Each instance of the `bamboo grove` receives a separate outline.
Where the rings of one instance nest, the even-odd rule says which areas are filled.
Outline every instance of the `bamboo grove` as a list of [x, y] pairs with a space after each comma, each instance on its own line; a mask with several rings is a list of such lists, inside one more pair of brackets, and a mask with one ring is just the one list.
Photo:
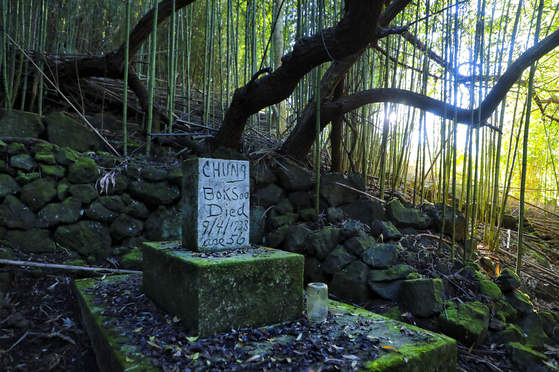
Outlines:
[[[446, 201], [446, 208], [461, 209], [468, 221], [468, 236], [480, 236], [486, 246], [498, 247], [498, 223], [506, 212], [524, 216], [524, 205], [536, 205], [557, 214], [559, 182], [559, 118], [558, 51], [553, 49], [532, 63], [514, 84], [487, 120], [473, 117], [482, 113], [478, 108], [510, 66], [532, 47], [557, 31], [559, 5], [549, 0], [506, 1], [488, 0], [422, 0], [408, 4], [390, 23], [388, 29], [400, 28], [400, 32], [379, 39], [348, 65], [349, 69], [332, 93], [336, 99], [383, 88], [406, 90], [440, 100], [443, 114], [386, 99], [364, 104], [334, 119], [323, 131], [318, 124], [316, 140], [308, 159], [315, 168], [361, 174], [380, 189], [380, 195], [393, 196], [395, 192], [409, 192], [415, 204]], [[148, 93], [151, 104], [144, 118], [148, 133], [176, 132], [176, 120], [192, 124], [200, 114], [200, 127], [219, 128], [236, 89], [248, 83], [264, 68], [277, 69], [282, 63], [282, 58], [296, 43], [337, 24], [345, 12], [343, 0], [199, 0], [173, 10], [167, 20], [152, 28], [149, 38], [128, 62], [128, 52], [124, 65], [133, 67]], [[0, 77], [3, 109], [27, 110], [45, 114], [57, 89], [47, 84], [39, 72], [47, 66], [46, 60], [63, 60], [107, 53], [127, 44], [130, 31], [151, 8], [157, 12], [158, 1], [36, 0], [1, 0]], [[307, 106], [315, 104], [319, 123], [321, 102], [316, 100], [331, 63], [345, 63], [335, 60], [319, 66], [305, 76], [288, 98], [251, 116], [245, 132], [276, 138], [278, 146], [293, 133]], [[162, 125], [151, 115], [154, 105], [167, 114], [170, 125]], [[456, 107], [471, 115], [470, 123], [482, 121], [482, 125], [462, 125]], [[121, 101], [135, 105], [133, 93], [124, 88]], [[88, 110], [79, 99], [74, 99], [75, 108], [85, 114]], [[128, 105], [123, 104], [121, 112], [126, 123]], [[513, 200], [520, 210], [510, 207]]]

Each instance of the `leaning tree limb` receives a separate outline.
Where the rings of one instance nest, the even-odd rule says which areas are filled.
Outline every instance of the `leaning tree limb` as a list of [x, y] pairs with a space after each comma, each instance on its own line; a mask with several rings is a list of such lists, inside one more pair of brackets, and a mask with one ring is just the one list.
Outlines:
[[[355, 93], [336, 100], [324, 100], [321, 106], [321, 126], [322, 130], [333, 118], [361, 107], [367, 104], [385, 102], [397, 103], [411, 106], [422, 109], [444, 118], [452, 120], [456, 109], [459, 123], [468, 125], [493, 127], [486, 123], [511, 88], [521, 77], [525, 69], [558, 46], [559, 46], [559, 29], [539, 43], [525, 51], [503, 74], [482, 102], [479, 107], [473, 110], [460, 108], [418, 93], [396, 88], [386, 88], [372, 89]], [[313, 125], [300, 125], [296, 126], [297, 136], [289, 136], [281, 150], [287, 149], [287, 154], [295, 159], [300, 160], [307, 156], [309, 150], [314, 142], [315, 131], [314, 124], [316, 120], [316, 111], [305, 121]]]
[[[308, 152], [308, 147], [302, 155], [299, 155], [299, 142], [304, 140], [299, 136], [308, 135], [308, 127], [315, 128], [316, 118], [316, 110], [315, 97], [312, 97], [298, 119], [295, 127], [280, 149], [280, 153], [302, 161]], [[349, 70], [360, 58], [368, 45], [367, 45], [354, 54], [346, 57], [341, 60], [334, 60], [321, 79], [320, 88], [320, 98], [322, 102], [332, 96], [334, 90], [337, 86], [344, 78]], [[396, 0], [391, 3], [383, 12], [379, 17], [377, 33], [373, 42], [383, 34], [378, 32], [379, 29], [386, 28], [390, 23], [412, 0]], [[315, 134], [311, 134], [313, 142], [315, 138]]]
[[346, 1], [345, 14], [336, 26], [324, 30], [310, 37], [304, 38], [298, 41], [291, 52], [282, 57], [282, 65], [272, 73], [263, 77], [236, 90], [230, 105], [226, 112], [224, 121], [220, 129], [212, 141], [214, 146], [221, 146], [236, 148], [240, 143], [241, 137], [249, 117], [264, 108], [282, 101], [289, 97], [293, 92], [300, 80], [315, 67], [332, 60], [341, 60], [360, 51], [375, 39], [377, 32], [377, 26], [383, 5], [382, 1], [360, 0]]

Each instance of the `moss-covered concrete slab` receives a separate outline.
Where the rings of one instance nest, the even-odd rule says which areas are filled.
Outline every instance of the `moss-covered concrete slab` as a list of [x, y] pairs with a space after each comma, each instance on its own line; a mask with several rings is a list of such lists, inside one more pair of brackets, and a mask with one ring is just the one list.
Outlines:
[[[316, 370], [336, 368], [340, 370], [425, 372], [430, 371], [445, 372], [456, 371], [457, 350], [455, 341], [448, 337], [434, 333], [341, 303], [330, 301], [330, 315], [325, 323], [309, 326], [302, 318], [287, 325], [288, 333], [282, 324], [263, 327], [251, 333], [245, 330], [233, 337], [234, 341], [243, 334], [243, 342], [233, 342], [228, 346], [215, 348], [217, 341], [231, 338], [230, 332], [192, 341], [196, 343], [196, 348], [188, 354], [190, 349], [188, 337], [174, 338], [167, 344], [160, 340], [154, 347], [172, 350], [174, 354], [181, 354], [192, 371], [215, 369], [227, 370], [234, 366], [236, 370], [258, 370], [272, 366], [272, 370]], [[104, 308], [99, 303], [95, 305], [91, 288], [97, 285], [97, 293], [104, 294], [103, 285], [109, 286], [130, 276], [121, 276], [102, 279], [85, 279], [76, 281], [76, 290], [84, 321], [95, 351], [101, 371], [121, 372], [126, 370], [143, 371], [159, 370], [153, 367], [155, 360], [138, 352], [131, 339], [133, 334], [137, 336], [136, 319], [131, 319], [127, 327], [120, 319], [120, 328], [114, 319], [100, 316]], [[302, 366], [297, 359], [304, 358], [309, 351], [309, 346], [320, 351], [321, 356], [313, 364]], [[211, 360], [199, 356], [198, 350], [212, 348]], [[130, 294], [130, 285], [124, 285], [121, 292]], [[253, 337], [255, 333], [261, 337]]]
[[[82, 322], [84, 327], [87, 331], [93, 348], [95, 353], [98, 366], [101, 372], [117, 372], [131, 370], [141, 372], [155, 372], [160, 370], [153, 366], [148, 358], [137, 351], [136, 347], [125, 344], [127, 337], [118, 327], [111, 325], [110, 320], [101, 315], [104, 309], [104, 306], [99, 306], [94, 304], [95, 296], [91, 291], [96, 283], [101, 281], [97, 279], [83, 279], [74, 281], [74, 287], [82, 315]], [[107, 277], [106, 280], [111, 282], [126, 280], [127, 276]]]
[[151, 242], [143, 244], [144, 269], [143, 286], [145, 293], [158, 304], [177, 317], [198, 335], [207, 336], [217, 332], [299, 318], [303, 311], [303, 282], [304, 256], [267, 248], [250, 249], [225, 253], [208, 254], [182, 250], [180, 244], [175, 242]]

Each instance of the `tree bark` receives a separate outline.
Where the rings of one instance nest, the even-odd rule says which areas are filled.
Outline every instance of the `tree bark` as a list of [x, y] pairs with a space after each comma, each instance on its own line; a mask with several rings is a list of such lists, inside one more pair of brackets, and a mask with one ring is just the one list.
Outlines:
[[[343, 120], [343, 116], [340, 115], [333, 118], [331, 123], [332, 127], [330, 136], [331, 146], [332, 159], [331, 170], [334, 172], [342, 172], [342, 155], [341, 148], [342, 136]], [[334, 91], [334, 99], [340, 99], [343, 95], [344, 82], [343, 79], [339, 82]]]
[[[361, 107], [366, 104], [385, 102], [404, 104], [428, 111], [438, 116], [453, 120], [456, 108], [459, 123], [468, 125], [481, 126], [490, 126], [487, 121], [511, 88], [521, 77], [523, 72], [528, 66], [559, 46], [559, 29], [539, 43], [526, 51], [513, 63], [501, 77], [482, 102], [480, 106], [473, 110], [455, 107], [446, 103], [418, 93], [394, 88], [380, 88], [355, 93], [336, 100], [324, 100], [321, 106], [321, 126], [322, 130], [333, 118]], [[297, 160], [303, 160], [307, 155], [314, 141], [315, 135], [315, 126], [305, 123], [313, 123], [316, 118], [316, 112], [309, 111], [309, 117], [304, 117], [304, 122], [299, 123], [292, 134], [284, 143], [281, 152]], [[478, 114], [481, 110], [480, 120], [478, 122]]]
[[[298, 123], [281, 148], [279, 152], [302, 162], [311, 147], [299, 148], [302, 142], [306, 143], [307, 141], [300, 138], [302, 136], [309, 135], [310, 131], [313, 130], [316, 122], [316, 111], [315, 96], [309, 102], [298, 119]], [[331, 97], [336, 86], [342, 81], [349, 70], [359, 59], [365, 50], [366, 45], [356, 53], [341, 60], [335, 60], [327, 70], [321, 80], [321, 94], [320, 98], [322, 102]], [[379, 17], [378, 25], [382, 27], [387, 27], [390, 23], [412, 0], [396, 0], [389, 5]], [[311, 134], [311, 144], [314, 140], [315, 134]], [[377, 40], [378, 35], [376, 33], [372, 44]]]

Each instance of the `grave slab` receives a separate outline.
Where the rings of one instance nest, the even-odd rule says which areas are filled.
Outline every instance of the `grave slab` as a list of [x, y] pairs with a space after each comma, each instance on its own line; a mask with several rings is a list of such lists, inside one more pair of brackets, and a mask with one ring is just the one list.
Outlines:
[[247, 161], [201, 158], [186, 160], [183, 164], [183, 197], [182, 202], [183, 220], [182, 235], [184, 249], [204, 252], [242, 248], [249, 244], [250, 209], [250, 194], [249, 165]]
[[184, 251], [178, 242], [150, 242], [143, 244], [143, 257], [144, 263], [143, 286], [145, 293], [158, 304], [177, 317], [197, 334], [205, 336], [235, 328], [254, 326], [297, 318], [301, 317], [303, 310], [303, 278], [304, 256], [268, 248], [261, 248], [209, 253]]
[[[140, 347], [146, 346], [143, 350], [165, 351], [173, 354], [177, 362], [193, 371], [214, 369], [220, 367], [215, 363], [228, 363], [237, 370], [261, 370], [271, 364], [275, 370], [316, 370], [327, 369], [395, 372], [430, 371], [445, 372], [456, 371], [457, 350], [455, 340], [443, 335], [437, 334], [360, 309], [333, 301], [329, 301], [330, 313], [326, 322], [319, 325], [309, 325], [302, 317], [286, 325], [295, 332], [274, 332], [286, 329], [284, 323], [262, 327], [258, 331], [242, 330], [236, 336], [247, 335], [245, 342], [232, 342], [212, 351], [211, 359], [204, 358], [197, 348], [206, 349], [231, 336], [231, 331], [192, 341], [187, 337], [180, 337], [177, 329], [176, 338], [166, 341], [158, 335], [158, 329], [139, 329], [137, 323], [137, 314], [133, 313], [134, 305], [120, 302], [119, 295], [137, 297], [141, 292], [140, 279], [136, 280], [138, 289], [131, 288], [134, 276], [115, 276], [102, 279], [90, 278], [75, 281], [75, 290], [82, 313], [84, 325], [90, 337], [97, 357], [99, 368], [102, 372], [145, 371], [159, 371], [150, 355], [162, 355], [158, 352], [141, 353]], [[313, 347], [320, 347], [324, 341], [329, 345], [345, 345], [342, 350], [332, 347], [324, 347], [324, 358], [310, 365], [299, 365], [312, 342], [318, 343]], [[102, 316], [108, 310], [111, 302], [119, 304], [116, 309], [119, 319]], [[109, 286], [117, 287], [115, 298], [107, 299], [102, 295]], [[135, 336], [145, 340], [141, 346], [130, 341]], [[162, 310], [156, 310], [160, 318], [173, 319]], [[164, 322], [166, 328], [175, 329], [179, 323]], [[291, 358], [283, 354], [285, 350], [292, 350]], [[101, 295], [96, 298], [94, 287]], [[190, 351], [194, 342], [197, 347]], [[261, 337], [253, 337], [257, 333]]]

